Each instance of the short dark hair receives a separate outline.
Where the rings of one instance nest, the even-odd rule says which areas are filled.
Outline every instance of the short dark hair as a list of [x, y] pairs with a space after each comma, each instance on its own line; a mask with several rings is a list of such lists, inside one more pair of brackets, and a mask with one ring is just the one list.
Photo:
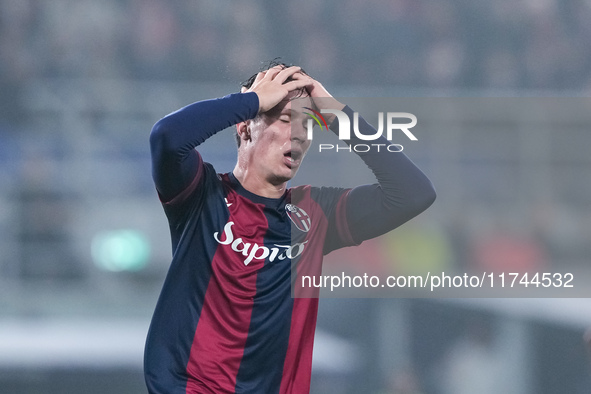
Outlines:
[[[255, 80], [258, 73], [268, 70], [274, 67], [279, 66], [283, 69], [293, 66], [293, 64], [289, 64], [284, 62], [280, 60], [282, 58], [275, 58], [269, 61], [263, 62], [258, 72], [254, 74], [246, 80], [241, 83], [241, 87], [248, 89], [252, 86]], [[240, 137], [237, 132], [235, 135], [237, 146], [240, 147], [241, 142]], [[299, 97], [306, 93], [305, 88], [299, 89], [297, 97]], [[291, 76], [284, 82], [289, 82], [294, 80]], [[302, 68], [301, 72], [308, 75]]]
[[[290, 64], [283, 62], [279, 57], [271, 60], [263, 62], [260, 67], [259, 71], [246, 80], [241, 83], [241, 87], [249, 89], [255, 81], [256, 77], [260, 72], [265, 71], [274, 67], [279, 66], [283, 69], [293, 66], [295, 64]], [[290, 77], [285, 81], [288, 82], [294, 80]], [[308, 75], [302, 68], [301, 72]]]

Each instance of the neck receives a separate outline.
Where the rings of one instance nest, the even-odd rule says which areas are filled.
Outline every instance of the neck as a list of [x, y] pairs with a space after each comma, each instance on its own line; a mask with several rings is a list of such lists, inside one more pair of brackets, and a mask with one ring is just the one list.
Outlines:
[[259, 196], [270, 198], [281, 198], [287, 188], [287, 182], [280, 182], [276, 184], [268, 181], [258, 174], [255, 173], [242, 166], [238, 163], [234, 169], [233, 174], [243, 187], [248, 191]]

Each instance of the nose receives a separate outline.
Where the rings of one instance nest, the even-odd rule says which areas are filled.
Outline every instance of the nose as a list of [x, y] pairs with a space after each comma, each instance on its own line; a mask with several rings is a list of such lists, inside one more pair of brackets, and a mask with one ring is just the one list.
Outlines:
[[307, 132], [303, 125], [299, 122], [292, 122], [291, 127], [291, 141], [294, 142], [304, 143], [306, 141], [307, 137]]

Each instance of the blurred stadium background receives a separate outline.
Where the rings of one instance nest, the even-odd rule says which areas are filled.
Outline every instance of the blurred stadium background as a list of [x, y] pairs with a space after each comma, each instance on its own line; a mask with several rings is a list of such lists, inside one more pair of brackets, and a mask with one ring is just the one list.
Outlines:
[[[228, 1], [102, 0], [0, 0], [0, 394], [145, 393], [141, 368], [143, 345], [151, 314], [170, 259], [170, 245], [166, 222], [152, 185], [147, 135], [156, 119], [192, 101], [224, 95], [237, 90], [238, 83], [257, 70], [261, 61], [278, 57], [301, 65], [336, 95], [375, 96], [587, 96], [591, 87], [591, 0], [494, 0], [486, 3], [461, 0]], [[588, 299], [322, 299], [314, 364], [313, 393], [482, 394], [492, 393], [547, 394], [591, 392], [591, 371], [582, 332], [591, 324], [591, 304]], [[539, 132], [534, 117], [526, 115], [513, 156], [501, 155], [493, 147], [500, 141], [494, 124], [487, 134], [458, 131], [415, 146], [410, 154], [435, 182], [440, 199], [409, 228], [397, 230], [379, 243], [401, 260], [460, 270], [473, 264], [542, 267], [546, 260], [557, 266], [585, 272], [591, 250], [590, 129], [578, 128], [563, 139], [559, 133]], [[225, 132], [208, 141], [205, 156], [220, 172], [231, 171], [235, 157], [232, 136]]]

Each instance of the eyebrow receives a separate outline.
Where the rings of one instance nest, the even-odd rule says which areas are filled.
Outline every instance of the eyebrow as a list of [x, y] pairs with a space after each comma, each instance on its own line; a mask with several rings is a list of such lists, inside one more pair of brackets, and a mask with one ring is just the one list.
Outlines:
[[284, 113], [289, 115], [292, 116], [293, 116], [295, 112], [296, 115], [305, 115], [306, 117], [305, 112], [301, 111], [303, 110], [297, 109], [291, 108], [293, 109], [291, 109], [287, 111], [282, 112], [281, 114], [285, 114]]

